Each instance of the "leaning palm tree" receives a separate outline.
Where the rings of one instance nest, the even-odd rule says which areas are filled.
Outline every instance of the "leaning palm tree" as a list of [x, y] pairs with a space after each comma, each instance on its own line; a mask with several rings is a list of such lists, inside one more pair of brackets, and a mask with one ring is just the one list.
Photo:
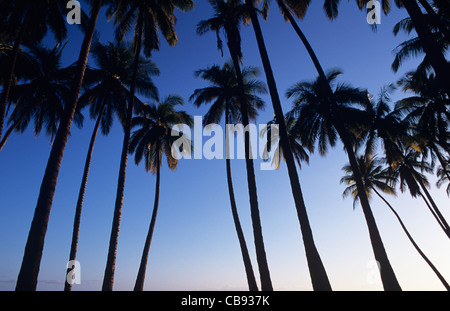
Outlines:
[[183, 111], [176, 111], [176, 106], [185, 104], [183, 99], [176, 95], [170, 95], [156, 105], [144, 104], [139, 110], [138, 116], [133, 118], [133, 127], [140, 126], [132, 135], [130, 145], [130, 153], [135, 153], [135, 161], [138, 165], [144, 158], [146, 171], [156, 174], [156, 182], [154, 206], [152, 216], [141, 259], [139, 270], [134, 289], [136, 291], [142, 291], [144, 286], [145, 274], [147, 266], [149, 252], [154, 231], [159, 204], [160, 180], [161, 166], [163, 154], [165, 154], [169, 168], [174, 171], [179, 161], [172, 156], [172, 150], [173, 144], [177, 137], [172, 135], [172, 129], [177, 124], [184, 124], [191, 126], [193, 122], [192, 117]]
[[[241, 117], [243, 126], [246, 127], [249, 125], [249, 115], [247, 99], [245, 95], [245, 89], [241, 66], [242, 55], [241, 44], [241, 40], [239, 28], [242, 22], [248, 21], [248, 14], [246, 6], [242, 4], [240, 0], [210, 0], [209, 2], [213, 6], [215, 13], [214, 17], [200, 22], [197, 27], [197, 33], [202, 34], [208, 31], [212, 31], [216, 32], [218, 49], [222, 51], [223, 42], [221, 38], [221, 31], [225, 33], [228, 47], [236, 74], [238, 85]], [[259, 209], [255, 174], [253, 161], [250, 156], [250, 134], [246, 130], [244, 139], [245, 145], [245, 155], [250, 205], [255, 247], [261, 282], [261, 287], [263, 291], [272, 291], [273, 288], [266, 256]]]
[[167, 42], [172, 46], [176, 44], [178, 40], [175, 30], [175, 25], [176, 19], [173, 12], [178, 8], [183, 11], [187, 11], [193, 8], [193, 2], [190, 0], [172, 0], [168, 1], [144, 0], [131, 0], [133, 1], [118, 0], [108, 13], [112, 18], [114, 15], [114, 22], [116, 25], [116, 39], [120, 42], [130, 30], [134, 29], [133, 42], [133, 50], [135, 58], [133, 64], [133, 79], [130, 85], [130, 95], [125, 120], [124, 135], [115, 204], [113, 221], [112, 226], [106, 267], [103, 281], [102, 290], [110, 292], [113, 288], [116, 257], [121, 216], [123, 204], [125, 185], [126, 169], [127, 165], [131, 132], [131, 124], [133, 115], [134, 103], [134, 98], [141, 51], [143, 48], [145, 56], [149, 57], [154, 50], [159, 50], [159, 31], [161, 31]]
[[[89, 69], [87, 72], [85, 82], [87, 89], [79, 99], [79, 108], [90, 105], [90, 117], [96, 119], [88, 150], [76, 207], [69, 261], [76, 260], [77, 250], [82, 208], [88, 179], [92, 155], [97, 135], [100, 128], [104, 135], [108, 135], [113, 123], [114, 116], [117, 115], [123, 126], [125, 117], [127, 102], [129, 98], [129, 92], [128, 87], [132, 80], [132, 67], [134, 56], [131, 50], [123, 44], [117, 44], [109, 43], [105, 45], [96, 42], [92, 50], [93, 56], [98, 69]], [[137, 89], [138, 93], [145, 95], [154, 99], [158, 97], [157, 90], [152, 81], [151, 76], [160, 74], [158, 68], [153, 62], [142, 59], [140, 60], [137, 84]], [[65, 290], [70, 291], [72, 286], [69, 282], [65, 282]], [[138, 97], [134, 100], [139, 101]]]
[[354, 173], [360, 199], [368, 229], [375, 258], [380, 264], [380, 273], [385, 290], [401, 290], [387, 255], [367, 197], [362, 178], [358, 165], [354, 149], [357, 139], [366, 128], [369, 118], [365, 111], [358, 109], [358, 105], [364, 107], [367, 103], [368, 98], [367, 91], [352, 87], [343, 83], [337, 85], [330, 96], [327, 85], [333, 85], [336, 79], [342, 72], [332, 71], [327, 76], [327, 84], [323, 83], [319, 76], [314, 82], [300, 82], [296, 84], [287, 91], [287, 96], [294, 99], [294, 107], [291, 113], [295, 114], [297, 118], [296, 126], [301, 135], [304, 146], [309, 149], [313, 149], [317, 141], [319, 153], [324, 156], [328, 150], [328, 146], [335, 146], [339, 138], [342, 141]]
[[[367, 195], [370, 199], [372, 192], [373, 192], [385, 203], [394, 214], [403, 230], [414, 247], [419, 254], [431, 268], [447, 290], [450, 290], [450, 286], [442, 275], [417, 244], [406, 227], [398, 213], [388, 201], [384, 198], [380, 192], [387, 194], [395, 195], [395, 184], [396, 180], [390, 172], [389, 169], [383, 167], [383, 161], [380, 160], [372, 156], [358, 156], [358, 162], [363, 179]], [[345, 165], [343, 168], [345, 175], [340, 182], [348, 185], [343, 194], [344, 198], [350, 196], [354, 199], [353, 205], [354, 209], [359, 200], [358, 191], [351, 165]]]
[[[62, 117], [64, 106], [68, 99], [70, 92], [70, 81], [73, 71], [73, 67], [62, 68], [61, 63], [61, 58], [65, 45], [58, 44], [53, 48], [48, 48], [40, 46], [29, 47], [28, 56], [31, 60], [27, 62], [29, 67], [27, 70], [27, 81], [18, 85], [12, 87], [10, 99], [15, 106], [7, 122], [11, 123], [0, 143], [0, 151], [2, 150], [13, 131], [24, 132], [32, 119], [34, 122], [34, 133], [37, 137], [44, 126], [52, 142], [57, 131], [59, 123]], [[82, 125], [83, 117], [78, 109], [75, 115], [75, 122], [80, 128]]]
[[409, 147], [405, 147], [399, 146], [399, 148], [402, 152], [402, 160], [392, 165], [391, 163], [391, 169], [395, 177], [399, 179], [400, 185], [400, 190], [404, 192], [409, 189], [411, 196], [415, 198], [419, 196], [422, 198], [433, 216], [436, 220], [443, 231], [450, 239], [450, 227], [428, 190], [429, 184], [428, 180], [422, 172], [430, 173], [434, 172], [432, 166], [427, 162], [419, 159], [420, 153]]
[[[53, 33], [57, 41], [61, 42], [67, 34], [66, 24], [64, 18], [64, 12], [67, 1], [61, 0], [54, 1], [28, 0], [19, 0], [14, 2], [3, 0], [0, 3], [0, 10], [4, 12], [9, 12], [5, 22], [6, 31], [10, 33], [14, 33], [14, 43], [8, 77], [5, 82], [0, 101], [0, 139], [2, 135], [6, 109], [14, 79], [14, 74], [20, 50], [20, 46], [25, 43], [30, 44], [36, 43], [41, 41], [47, 32], [49, 27]], [[48, 14], [42, 14], [42, 12], [48, 12]]]
[[[211, 86], [195, 90], [190, 99], [197, 107], [203, 104], [213, 103], [205, 116], [204, 125], [221, 122], [220, 121], [225, 114], [225, 125], [239, 123], [241, 119], [240, 112], [240, 92], [235, 70], [231, 62], [227, 62], [221, 68], [217, 65], [200, 70], [195, 73], [196, 76], [210, 82]], [[258, 289], [247, 246], [239, 218], [233, 187], [231, 172], [231, 162], [229, 156], [226, 159], [226, 167], [228, 187], [232, 214], [240, 246], [250, 291], [257, 291]], [[257, 111], [263, 108], [264, 103], [257, 94], [266, 93], [264, 83], [253, 79], [259, 75], [259, 69], [252, 67], [243, 67], [242, 72], [244, 83], [246, 102], [248, 103], [249, 119], [255, 119], [258, 113]]]
[[[91, 2], [91, 13], [77, 63], [75, 69], [75, 73], [72, 82], [71, 93], [65, 107], [52, 147], [42, 182], [30, 230], [28, 237], [20, 270], [16, 285], [16, 290], [36, 290], [37, 281], [47, 227], [51, 210], [60, 168], [65, 148], [68, 140], [73, 119], [76, 112], [79, 95], [81, 90], [88, 59], [90, 49], [101, 7], [111, 0], [98, 0]], [[27, 12], [35, 11], [38, 15], [42, 16], [42, 7]], [[26, 1], [39, 4], [42, 1]], [[49, 3], [47, 0], [42, 2]]]

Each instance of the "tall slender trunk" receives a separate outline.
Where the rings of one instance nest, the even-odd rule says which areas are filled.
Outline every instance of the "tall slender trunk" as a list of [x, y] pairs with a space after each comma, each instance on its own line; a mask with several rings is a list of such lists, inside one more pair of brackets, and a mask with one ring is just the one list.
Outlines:
[[[151, 244], [157, 216], [159, 202], [160, 184], [161, 155], [161, 152], [158, 151], [158, 153], [156, 165], [157, 165], [155, 195], [154, 206], [151, 220], [142, 255], [139, 269], [137, 277], [135, 284], [134, 291], [143, 291], [144, 283], [149, 251]], [[157, 150], [159, 150], [161, 146], [157, 146]]]
[[260, 26], [252, 0], [245, 0], [250, 12], [251, 19], [258, 45], [267, 81], [276, 119], [279, 125], [280, 142], [286, 162], [293, 196], [299, 221], [312, 284], [314, 290], [329, 291], [331, 287], [328, 277], [317, 249], [314, 240], [306, 209], [294, 159], [288, 136], [285, 120], [275, 80]]
[[[85, 162], [85, 165], [81, 184], [77, 201], [73, 229], [69, 260], [72, 261], [76, 260], [77, 248], [78, 244], [81, 216], [84, 199], [90, 168], [93, 151], [96, 139], [102, 118], [105, 110], [106, 102], [104, 102], [94, 128], [91, 138]], [[67, 280], [65, 277], [65, 282], [64, 291], [71, 291], [72, 287], [72, 284], [67, 282]], [[66, 278], [70, 270], [70, 266], [66, 272]]]
[[13, 47], [12, 54], [11, 65], [10, 70], [1, 95], [0, 106], [0, 138], [2, 138], [2, 134], [3, 130], [7, 104], [9, 99], [12, 86], [14, 78], [14, 73], [17, 62], [20, 46], [24, 38], [25, 33], [29, 18], [28, 9], [21, 25]]
[[436, 74], [439, 79], [442, 86], [445, 91], [450, 95], [450, 67], [444, 55], [434, 37], [420, 8], [416, 1], [417, 0], [403, 0], [402, 3], [410, 16], [416, 31], [422, 44], [423, 49], [427, 56]]
[[[263, 236], [258, 202], [256, 181], [253, 160], [250, 153], [251, 153], [250, 133], [247, 131], [244, 132], [245, 150], [245, 157], [247, 174], [247, 178], [249, 194], [251, 213], [256, 254], [260, 274], [261, 284], [261, 289], [264, 291], [273, 291], [273, 288], [268, 265]], [[228, 40], [228, 45], [235, 69], [237, 77], [240, 93], [240, 110], [242, 117], [243, 126], [248, 128], [249, 122], [247, 103], [245, 96], [243, 78], [240, 66], [239, 57], [235, 48]]]
[[375, 258], [379, 265], [380, 273], [383, 286], [386, 291], [402, 291], [389, 260], [383, 243], [373, 214], [370, 206], [363, 181], [361, 172], [360, 172], [356, 157], [351, 144], [346, 137], [347, 133], [340, 128], [339, 127], [338, 132], [344, 144], [355, 179], [356, 185], [362, 208], [368, 228], [371, 243]]
[[77, 105], [87, 64], [90, 48], [99, 14], [103, 1], [98, 0], [93, 3], [88, 29], [84, 38], [78, 62], [73, 84], [73, 91], [64, 111], [63, 116], [54, 141], [41, 186], [36, 208], [27, 241], [22, 263], [16, 285], [16, 290], [21, 291], [27, 291], [36, 290], [37, 281], [47, 227], [56, 187], [59, 172], [64, 152], [70, 132], [70, 129]]
[[[446, 175], [449, 181], [450, 181], [450, 173], [448, 169], [447, 170], [448, 164], [446, 161], [442, 156], [442, 155], [439, 151], [435, 143], [432, 143], [431, 146], [432, 149], [438, 158], [439, 162], [441, 165], [443, 169], [444, 174]], [[1, 144], [0, 147], [1, 149]]]
[[[258, 291], [258, 289], [248, 249], [243, 232], [240, 221], [236, 204], [233, 186], [231, 170], [231, 161], [227, 156], [226, 161], [226, 165], [227, 181], [230, 200], [232, 214], [239, 243], [246, 273], [248, 285], [250, 291]], [[225, 124], [227, 125], [229, 121], [228, 112], [228, 103], [225, 112]], [[227, 134], [226, 143], [227, 149], [229, 145], [228, 136]]]
[[109, 248], [102, 288], [103, 291], [112, 291], [113, 289], [115, 266], [120, 225], [123, 203], [126, 173], [130, 141], [135, 92], [136, 90], [137, 76], [142, 43], [143, 27], [143, 13], [140, 11], [137, 24], [138, 30], [137, 40], [133, 70], [133, 79], [130, 88], [130, 96], [127, 111], [126, 122], [124, 130], [124, 138], [119, 173], [118, 182], [115, 205]]
[[398, 213], [396, 211], [386, 199], [374, 188], [371, 189], [377, 194], [379, 198], [381, 198], [394, 214], [408, 238], [416, 250], [425, 261], [430, 267], [442, 283], [447, 290], [450, 291], [450, 287], [446, 280], [429, 259], [423, 252], [412, 237], [408, 230], [407, 229]]

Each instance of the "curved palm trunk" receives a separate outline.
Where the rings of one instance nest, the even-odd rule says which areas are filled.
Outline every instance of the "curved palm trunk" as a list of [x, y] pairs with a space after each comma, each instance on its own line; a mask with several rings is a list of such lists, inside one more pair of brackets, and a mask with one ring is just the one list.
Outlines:
[[107, 260], [102, 288], [103, 291], [112, 291], [113, 289], [115, 266], [118, 240], [123, 203], [125, 184], [126, 173], [130, 141], [135, 92], [136, 90], [138, 68], [140, 55], [141, 51], [143, 30], [143, 21], [142, 12], [139, 13], [137, 28], [138, 26], [138, 32], [133, 71], [133, 79], [130, 88], [130, 96], [127, 111], [126, 122], [124, 130], [124, 138], [119, 173], [117, 190], [114, 213]]
[[[90, 169], [91, 161], [92, 156], [96, 138], [97, 136], [103, 114], [105, 110], [106, 102], [102, 106], [100, 113], [98, 117], [92, 134], [86, 159], [85, 164], [84, 171], [77, 201], [74, 221], [73, 230], [69, 260], [70, 261], [76, 260], [77, 249], [79, 236], [80, 225], [82, 208]], [[65, 281], [64, 291], [71, 291], [72, 287], [72, 284], [68, 283], [65, 278]], [[69, 267], [66, 272], [66, 277], [70, 271]]]
[[375, 258], [379, 265], [380, 273], [383, 286], [386, 291], [402, 291], [389, 260], [372, 212], [368, 199], [359, 167], [352, 147], [345, 135], [345, 131], [338, 129], [338, 132], [344, 144], [355, 179], [356, 185], [362, 208], [368, 228], [371, 243]]
[[[227, 179], [230, 201], [232, 214], [239, 243], [246, 273], [248, 285], [250, 291], [258, 291], [258, 289], [252, 265], [247, 246], [243, 232], [239, 218], [235, 198], [232, 179], [231, 170], [231, 160], [227, 157], [226, 161], [226, 165]], [[226, 122], [224, 123], [228, 124], [228, 109], [226, 109], [225, 115]], [[228, 145], [228, 139], [227, 141], [227, 147]]]
[[450, 66], [435, 40], [433, 39], [433, 35], [427, 24], [427, 22], [416, 0], [403, 0], [402, 3], [410, 16], [416, 31], [422, 44], [423, 49], [427, 56], [441, 83], [444, 90], [450, 95]]
[[26, 28], [28, 23], [29, 18], [28, 11], [25, 16], [24, 20], [19, 30], [18, 35], [13, 46], [11, 64], [10, 71], [2, 92], [0, 104], [0, 138], [2, 138], [2, 134], [3, 130], [7, 104], [9, 99], [14, 77], [14, 73], [17, 62], [20, 46], [24, 38]]
[[101, 6], [103, 1], [98, 0], [93, 3], [88, 29], [84, 38], [78, 62], [72, 90], [74, 90], [67, 104], [53, 144], [41, 186], [36, 208], [27, 241], [22, 263], [16, 285], [16, 290], [21, 291], [27, 291], [36, 290], [37, 281], [47, 227], [56, 187], [59, 172], [64, 152], [70, 132], [70, 129], [76, 109], [88, 60], [89, 52]]
[[420, 3], [425, 9], [432, 20], [439, 28], [444, 35], [447, 39], [448, 40], [450, 40], [450, 32], [446, 26], [442, 21], [438, 15], [434, 10], [433, 8], [427, 0], [419, 0]]
[[[260, 216], [258, 202], [256, 181], [253, 160], [250, 155], [251, 150], [250, 139], [250, 134], [247, 130], [244, 134], [245, 148], [245, 157], [247, 174], [247, 178], [249, 194], [251, 213], [256, 254], [260, 274], [261, 284], [261, 289], [264, 291], [273, 291], [272, 281], [271, 280], [263, 238], [261, 221]], [[249, 125], [249, 120], [248, 113], [244, 91], [244, 84], [238, 56], [235, 48], [228, 40], [228, 45], [235, 69], [238, 81], [240, 92], [240, 109], [242, 117], [243, 126], [246, 127]]]
[[137, 278], [135, 284], [134, 291], [143, 291], [146, 269], [148, 260], [148, 256], [154, 230], [157, 216], [159, 201], [160, 185], [161, 153], [159, 153], [157, 160], [157, 173], [155, 193], [154, 207], [148, 233], [146, 239], [145, 243], [138, 273]]
[[315, 244], [304, 201], [298, 175], [288, 136], [283, 112], [275, 80], [264, 41], [261, 29], [252, 0], [245, 0], [250, 12], [251, 19], [258, 45], [270, 93], [276, 119], [279, 124], [280, 142], [286, 162], [293, 196], [300, 225], [307, 261], [312, 283], [314, 290], [328, 291], [332, 289], [326, 272]]
[[450, 291], [450, 286], [442, 275], [428, 258], [423, 252], [412, 237], [398, 214], [388, 201], [375, 189], [373, 188], [371, 189], [377, 194], [379, 198], [381, 198], [394, 214], [397, 219], [399, 222], [403, 230], [414, 247], [420, 255], [430, 267], [442, 283], [447, 290]]

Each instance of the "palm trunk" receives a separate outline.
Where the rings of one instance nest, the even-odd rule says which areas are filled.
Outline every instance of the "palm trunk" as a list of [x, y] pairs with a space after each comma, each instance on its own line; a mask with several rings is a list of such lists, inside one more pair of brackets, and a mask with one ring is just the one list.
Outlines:
[[[235, 198], [232, 179], [231, 170], [231, 161], [227, 156], [226, 163], [227, 180], [232, 214], [239, 243], [246, 273], [248, 285], [250, 291], [258, 291], [258, 289], [252, 265], [247, 246], [243, 232], [239, 218]], [[226, 126], [229, 122], [228, 113], [228, 108], [225, 112]], [[227, 147], [228, 145], [228, 139], [227, 141]]]
[[[250, 134], [247, 130], [244, 134], [245, 148], [245, 157], [247, 174], [247, 178], [249, 194], [251, 213], [256, 254], [260, 274], [261, 284], [261, 289], [264, 291], [273, 291], [273, 288], [268, 265], [263, 236], [257, 195], [257, 190], [253, 159], [250, 156], [251, 149], [250, 138]], [[247, 103], [244, 93], [244, 84], [238, 56], [235, 48], [228, 40], [228, 45], [235, 69], [238, 81], [240, 92], [240, 110], [242, 117], [243, 126], [247, 128], [249, 121]]]
[[290, 11], [286, 6], [283, 0], [282, 1], [278, 1], [279, 5], [285, 15], [286, 16], [293, 27], [295, 31], [301, 40], [307, 51], [310, 57], [313, 62], [316, 69], [323, 83], [329, 84], [327, 81], [324, 71], [314, 51], [306, 37], [303, 32], [300, 28]]
[[28, 9], [21, 25], [13, 47], [10, 71], [2, 92], [0, 104], [0, 138], [2, 138], [2, 134], [3, 130], [7, 104], [9, 99], [12, 86], [14, 78], [14, 73], [17, 62], [20, 46], [24, 38], [25, 33], [29, 18]]
[[279, 125], [280, 142], [286, 162], [293, 196], [300, 225], [307, 261], [312, 283], [314, 290], [328, 291], [332, 289], [326, 272], [315, 244], [306, 209], [294, 159], [289, 140], [283, 112], [275, 80], [260, 26], [252, 0], [245, 0], [249, 9], [252, 23], [257, 41], [267, 81], [276, 119]]
[[379, 265], [380, 273], [383, 286], [386, 291], [402, 291], [389, 260], [376, 224], [375, 219], [370, 206], [361, 174], [354, 151], [351, 144], [346, 137], [346, 132], [339, 128], [338, 132], [344, 144], [355, 179], [356, 185], [362, 208], [368, 228], [371, 243], [375, 258]]
[[73, 91], [71, 98], [67, 103], [66, 108], [54, 141], [41, 186], [38, 200], [26, 245], [22, 263], [16, 285], [16, 290], [21, 291], [27, 291], [36, 290], [37, 281], [47, 227], [56, 187], [59, 172], [64, 152], [70, 132], [70, 129], [77, 105], [87, 64], [90, 48], [92, 41], [101, 6], [103, 1], [93, 1], [93, 5], [88, 29], [84, 38], [77, 66], [77, 70], [74, 78]]
[[388, 201], [375, 189], [373, 188], [371, 189], [377, 194], [379, 198], [381, 198], [394, 214], [397, 219], [399, 222], [403, 230], [414, 247], [420, 255], [430, 267], [442, 283], [447, 290], [450, 291], [450, 286], [442, 275], [428, 258], [423, 252], [412, 237], [398, 214]]
[[[157, 174], [154, 205], [153, 211], [148, 233], [146, 239], [143, 252], [137, 277], [135, 284], [134, 291], [143, 291], [146, 269], [148, 260], [148, 256], [156, 221], [158, 209], [159, 202], [160, 182], [161, 157], [161, 152], [158, 152], [157, 163], [156, 161]], [[158, 145], [157, 150], [161, 149]]]
[[124, 130], [124, 138], [120, 166], [114, 213], [108, 254], [102, 288], [103, 291], [112, 291], [113, 289], [115, 266], [118, 240], [123, 203], [125, 184], [126, 173], [130, 141], [135, 92], [136, 90], [138, 68], [142, 42], [143, 24], [142, 12], [140, 12], [138, 18], [139, 20], [137, 25], [138, 29], [137, 43], [136, 46], [133, 73], [133, 78], [130, 89], [130, 96], [127, 111], [126, 122]]
[[[79, 236], [80, 225], [82, 208], [90, 169], [91, 161], [92, 156], [96, 138], [97, 136], [103, 114], [105, 110], [106, 102], [104, 102], [94, 128], [91, 138], [88, 151], [86, 158], [83, 176], [80, 188], [77, 202], [76, 207], [76, 211], [74, 221], [73, 230], [69, 260], [70, 261], [76, 260], [77, 249]], [[65, 281], [64, 291], [71, 291], [73, 285], [69, 283]], [[66, 272], [66, 277], [70, 271], [69, 267]]]
[[402, 2], [404, 6], [411, 18], [412, 22], [421, 42], [424, 51], [428, 57], [433, 68], [442, 85], [442, 88], [450, 95], [450, 66], [448, 63], [437, 42], [433, 39], [434, 37], [420, 8], [415, 0], [404, 0]]
[[[450, 181], [450, 173], [447, 169], [448, 164], [447, 164], [445, 160], [442, 156], [442, 155], [437, 148], [435, 143], [432, 143], [431, 146], [432, 149], [438, 158], [439, 161], [443, 169], [444, 174], [446, 175], [449, 181]], [[0, 151], [1, 149], [1, 144], [0, 146]]]

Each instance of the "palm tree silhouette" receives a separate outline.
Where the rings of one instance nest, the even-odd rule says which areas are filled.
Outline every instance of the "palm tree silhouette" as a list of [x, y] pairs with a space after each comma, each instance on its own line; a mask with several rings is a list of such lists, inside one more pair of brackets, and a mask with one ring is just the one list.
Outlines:
[[[96, 138], [100, 127], [104, 135], [108, 135], [113, 123], [114, 116], [117, 115], [123, 126], [124, 123], [127, 103], [129, 97], [129, 92], [128, 87], [132, 80], [132, 66], [134, 56], [131, 50], [122, 44], [116, 44], [111, 43], [103, 45], [96, 41], [91, 52], [99, 69], [89, 69], [86, 74], [85, 84], [89, 85], [87, 89], [79, 99], [78, 107], [90, 106], [90, 117], [96, 119], [86, 158], [85, 165], [76, 207], [70, 254], [69, 261], [76, 260], [78, 240], [83, 202], [88, 179], [91, 161]], [[153, 62], [142, 59], [140, 61], [137, 83], [137, 91], [155, 99], [158, 97], [157, 90], [152, 81], [150, 76], [159, 74], [159, 70]], [[70, 291], [73, 285], [65, 281], [65, 290]], [[138, 97], [134, 100], [139, 101]]]
[[183, 99], [177, 95], [170, 95], [156, 105], [145, 104], [141, 107], [137, 116], [133, 118], [133, 127], [140, 126], [132, 135], [130, 145], [130, 153], [135, 153], [135, 163], [138, 164], [143, 160], [145, 161], [145, 168], [147, 172], [151, 172], [156, 175], [156, 183], [154, 207], [148, 233], [146, 239], [134, 290], [139, 291], [143, 290], [149, 251], [155, 226], [159, 202], [160, 180], [160, 175], [162, 159], [163, 154], [165, 154], [169, 168], [174, 171], [179, 161], [172, 156], [172, 146], [177, 137], [172, 135], [172, 128], [177, 124], [185, 124], [189, 126], [193, 123], [192, 117], [183, 111], [175, 111], [176, 106], [185, 104]]
[[[210, 30], [216, 32], [217, 36], [217, 43], [219, 50], [222, 50], [222, 40], [220, 36], [221, 31], [225, 32], [228, 47], [236, 74], [239, 92], [240, 109], [243, 127], [249, 126], [249, 115], [247, 99], [245, 95], [245, 89], [241, 66], [242, 55], [241, 44], [241, 39], [239, 27], [242, 22], [248, 21], [248, 14], [247, 7], [242, 4], [240, 0], [209, 0], [215, 11], [215, 17], [202, 21], [198, 24], [197, 33], [202, 34]], [[257, 189], [253, 161], [250, 156], [250, 141], [249, 132], [245, 131], [245, 155], [249, 195], [255, 247], [260, 275], [261, 281], [261, 287], [263, 291], [272, 291], [273, 288], [268, 265], [264, 243], [258, 203]]]
[[[26, 244], [22, 263], [16, 285], [16, 290], [36, 290], [37, 281], [47, 227], [56, 187], [61, 163], [70, 132], [70, 128], [76, 111], [79, 95], [81, 91], [84, 75], [87, 65], [90, 48], [95, 31], [96, 25], [100, 11], [106, 0], [100, 0], [96, 1], [92, 1], [92, 7], [89, 21], [83, 41], [76, 67], [71, 89], [72, 91], [66, 104], [50, 154], [42, 182], [35, 212]], [[43, 16], [41, 6], [27, 12], [33, 11], [38, 15]], [[50, 3], [46, 1], [25, 1], [23, 2], [40, 4], [41, 2]]]
[[[197, 107], [203, 104], [213, 103], [204, 118], [204, 125], [221, 122], [220, 121], [225, 114], [225, 124], [234, 124], [240, 122], [241, 118], [240, 111], [240, 92], [236, 74], [232, 62], [227, 62], [221, 67], [216, 65], [205, 69], [198, 70], [195, 75], [209, 82], [211, 86], [195, 90], [190, 99]], [[258, 289], [247, 246], [239, 218], [233, 187], [231, 171], [231, 162], [229, 156], [226, 159], [226, 167], [228, 187], [232, 214], [243, 258], [248, 283], [250, 291], [257, 291]], [[244, 67], [242, 70], [246, 100], [248, 105], [249, 119], [255, 120], [259, 110], [264, 107], [264, 102], [256, 95], [267, 92], [263, 83], [255, 79], [259, 74], [259, 69], [252, 67]]]
[[[363, 179], [368, 198], [370, 198], [372, 191], [385, 203], [394, 214], [408, 238], [416, 250], [431, 268], [447, 290], [450, 290], [450, 287], [446, 280], [420, 248], [410, 234], [399, 215], [389, 202], [381, 195], [380, 191], [387, 194], [395, 195], [395, 187], [394, 187], [396, 180], [389, 171], [389, 169], [382, 166], [383, 161], [379, 160], [374, 157], [360, 156], [358, 158], [358, 162]], [[352, 169], [350, 165], [345, 165], [343, 168], [345, 175], [340, 181], [348, 186], [343, 192], [344, 197], [351, 196], [354, 200], [353, 206], [355, 207], [359, 199], [358, 193]]]
[[[6, 108], [9, 98], [12, 85], [13, 87], [14, 76], [21, 45], [24, 44], [30, 45], [40, 42], [46, 34], [49, 28], [54, 35], [56, 40], [60, 42], [66, 37], [67, 32], [64, 12], [67, 2], [63, 0], [48, 1], [38, 0], [20, 0], [12, 2], [2, 0], [0, 3], [0, 11], [9, 13], [6, 19], [5, 28], [5, 32], [10, 34], [14, 38], [14, 42], [9, 70], [8, 78], [6, 79], [0, 101], [0, 139], [2, 136]], [[41, 14], [46, 11], [49, 14]]]
[[361, 173], [360, 174], [354, 149], [358, 137], [366, 126], [368, 122], [367, 114], [356, 106], [364, 107], [367, 103], [368, 99], [367, 91], [352, 87], [343, 83], [338, 84], [330, 96], [328, 89], [342, 72], [334, 70], [327, 75], [327, 83], [323, 83], [319, 76], [314, 82], [300, 82], [296, 84], [287, 91], [287, 96], [294, 99], [294, 107], [292, 113], [296, 114], [297, 120], [297, 127], [301, 134], [303, 145], [312, 151], [317, 141], [319, 153], [324, 156], [328, 150], [328, 146], [334, 146], [340, 137], [343, 144], [353, 170], [363, 211], [366, 221], [375, 258], [380, 264], [380, 273], [385, 290], [401, 290], [387, 255], [365, 191]]
[[124, 131], [125, 133], [123, 142], [122, 153], [119, 171], [117, 191], [108, 253], [102, 288], [105, 291], [112, 291], [113, 287], [116, 256], [125, 185], [126, 169], [127, 165], [131, 132], [131, 124], [133, 115], [134, 103], [134, 97], [136, 90], [137, 75], [139, 68], [139, 62], [142, 48], [146, 57], [151, 55], [152, 51], [159, 49], [159, 29], [168, 43], [173, 46], [177, 43], [177, 36], [174, 28], [175, 24], [174, 10], [178, 8], [183, 11], [186, 11], [193, 8], [193, 2], [190, 0], [173, 1], [137, 0], [129, 1], [121, 0], [117, 0], [108, 12], [112, 19], [113, 15], [116, 26], [116, 38], [119, 42], [123, 40], [125, 35], [132, 29], [134, 29], [133, 42], [133, 50], [135, 57], [133, 65], [133, 79], [130, 85], [130, 95], [126, 115]]
[[[26, 57], [28, 57], [27, 82], [12, 87], [10, 96], [10, 100], [15, 103], [15, 107], [10, 116], [8, 122], [12, 123], [1, 140], [0, 145], [0, 151], [3, 149], [9, 137], [13, 131], [24, 132], [33, 118], [34, 122], [34, 132], [37, 137], [44, 126], [47, 134], [51, 137], [52, 142], [63, 114], [64, 106], [68, 99], [70, 92], [70, 80], [73, 75], [73, 67], [62, 68], [61, 63], [61, 58], [65, 45], [58, 44], [51, 49], [40, 46], [34, 46], [30, 47]], [[78, 109], [74, 119], [77, 126], [81, 127], [83, 123], [83, 117]]]

